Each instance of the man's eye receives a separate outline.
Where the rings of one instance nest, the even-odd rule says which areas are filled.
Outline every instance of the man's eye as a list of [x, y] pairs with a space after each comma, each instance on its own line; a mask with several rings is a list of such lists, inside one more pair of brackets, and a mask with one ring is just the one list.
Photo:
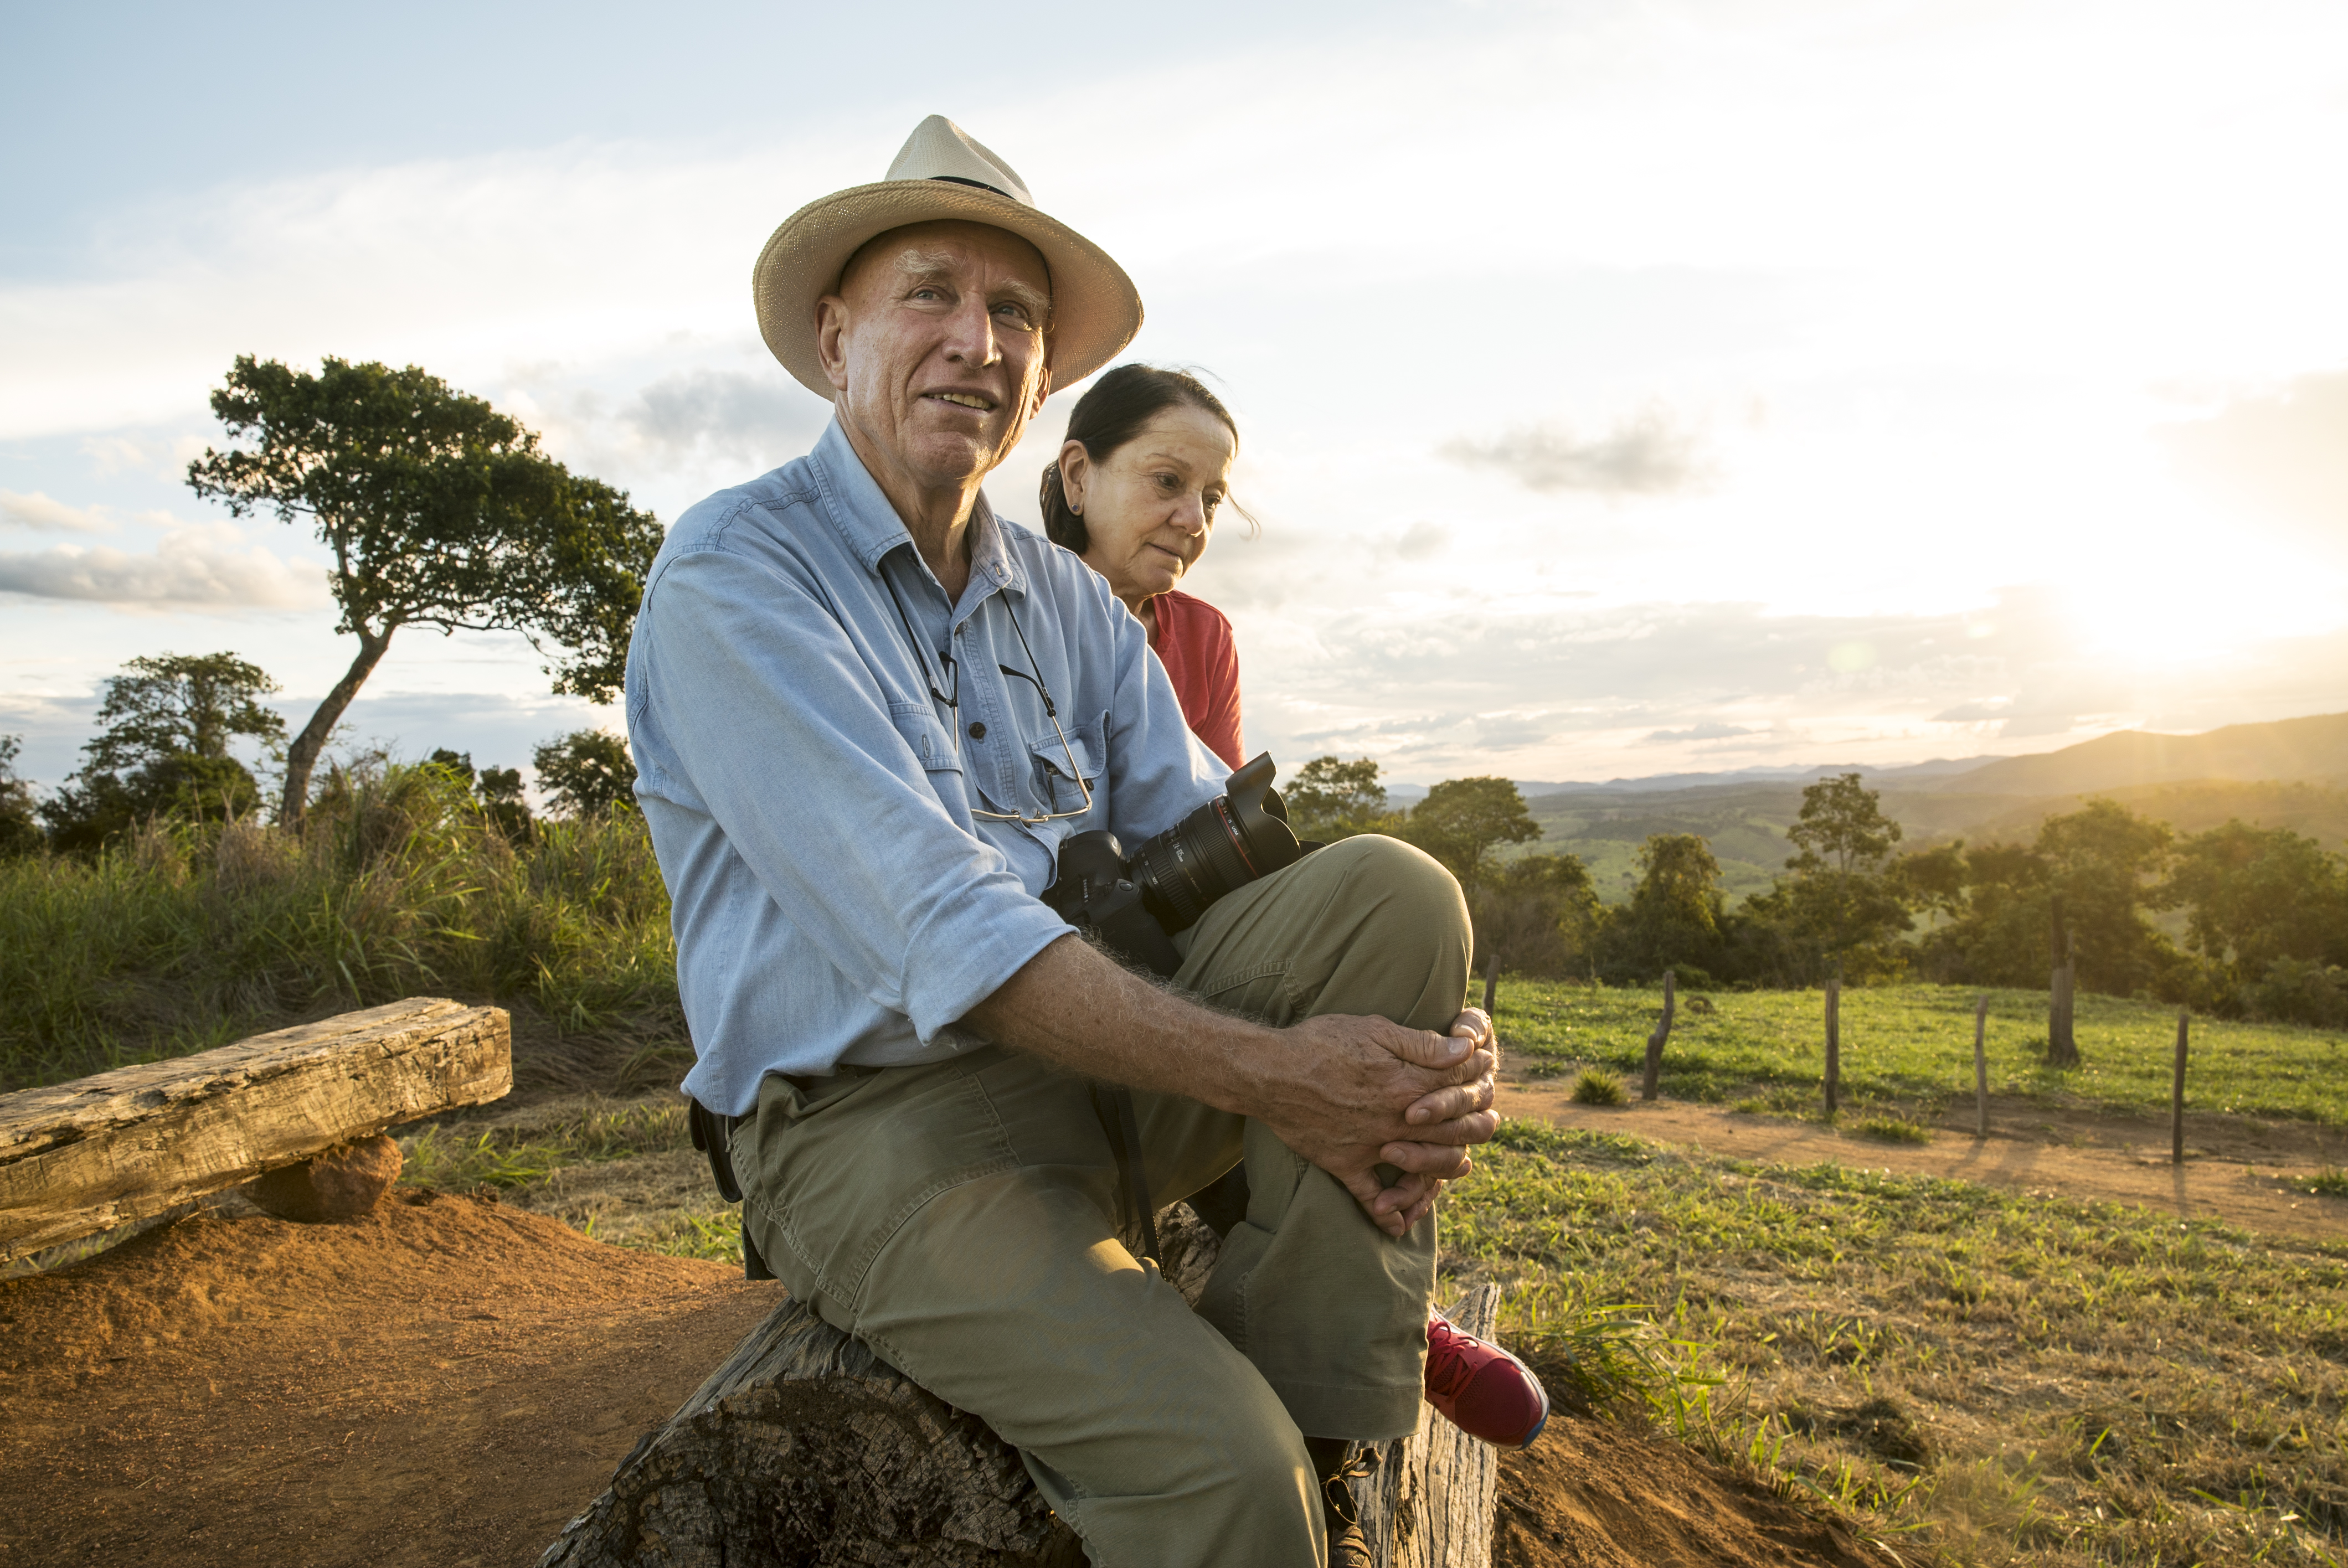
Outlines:
[[942, 298], [942, 292], [935, 288], [924, 286], [914, 290], [909, 297], [916, 301], [935, 301]]
[[996, 314], [1005, 318], [1024, 328], [1028, 324], [1030, 317], [1025, 308], [1014, 303], [1003, 303], [996, 306]]

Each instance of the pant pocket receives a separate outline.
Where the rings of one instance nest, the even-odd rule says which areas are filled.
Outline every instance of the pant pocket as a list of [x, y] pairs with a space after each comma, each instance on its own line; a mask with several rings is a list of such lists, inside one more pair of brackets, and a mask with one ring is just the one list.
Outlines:
[[1014, 1168], [1019, 1162], [986, 1094], [965, 1063], [932, 1067], [883, 1070], [858, 1091], [806, 1113], [794, 1114], [798, 1091], [772, 1078], [762, 1091], [757, 1122], [742, 1140], [751, 1157], [736, 1163], [747, 1194], [816, 1289], [843, 1308], [852, 1309], [873, 1258], [906, 1220], [938, 1194], [962, 1183]]

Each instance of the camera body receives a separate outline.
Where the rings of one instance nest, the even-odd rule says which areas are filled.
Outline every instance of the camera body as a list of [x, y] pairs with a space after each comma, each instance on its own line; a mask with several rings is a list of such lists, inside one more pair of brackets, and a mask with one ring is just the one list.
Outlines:
[[1265, 752], [1229, 776], [1224, 793], [1127, 855], [1114, 834], [1099, 829], [1072, 835], [1062, 845], [1055, 882], [1042, 898], [1074, 927], [1097, 935], [1110, 949], [1163, 977], [1171, 977], [1181, 962], [1170, 938], [1193, 925], [1215, 901], [1240, 886], [1292, 865], [1306, 852], [1288, 824], [1285, 807], [1272, 786], [1277, 769]]

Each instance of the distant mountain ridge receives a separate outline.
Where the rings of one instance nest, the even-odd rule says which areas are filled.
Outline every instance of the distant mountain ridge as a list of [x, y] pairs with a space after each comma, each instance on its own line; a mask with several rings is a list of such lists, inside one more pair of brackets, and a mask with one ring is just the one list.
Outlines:
[[[2170, 734], [2139, 730], [2117, 732], [2045, 753], [1939, 760], [1889, 768], [1859, 764], [1757, 767], [1709, 773], [1676, 773], [1598, 782], [1514, 781], [1527, 799], [1559, 794], [1642, 794], [1813, 780], [1851, 771], [1861, 774], [1871, 786], [1909, 792], [2043, 797], [2199, 781], [2348, 783], [2348, 712], [2227, 726], [2197, 734]], [[1389, 793], [1399, 802], [1422, 797], [1426, 786], [1398, 784]]]
[[2002, 759], [1920, 787], [1974, 794], [2038, 795], [2081, 793], [2199, 781], [2322, 783], [2348, 779], [2348, 712], [2258, 723], [2232, 725], [2193, 735], [2173, 735], [2144, 731], [2119, 732], [2046, 753]]

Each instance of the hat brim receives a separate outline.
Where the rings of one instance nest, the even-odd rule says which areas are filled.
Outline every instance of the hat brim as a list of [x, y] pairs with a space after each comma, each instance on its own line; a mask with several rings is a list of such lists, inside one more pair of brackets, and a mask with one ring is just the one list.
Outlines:
[[961, 220], [985, 224], [1014, 233], [1036, 247], [1049, 269], [1053, 307], [1049, 357], [1055, 387], [1065, 387], [1097, 370], [1128, 344], [1143, 323], [1142, 302], [1130, 278], [1104, 251], [1066, 225], [1020, 202], [985, 190], [945, 180], [922, 179], [879, 182], [836, 192], [802, 207], [774, 231], [753, 268], [754, 300], [762, 337], [772, 354], [797, 380], [828, 402], [836, 395], [817, 350], [816, 304], [838, 287], [844, 266], [860, 246], [891, 229], [929, 221]]

